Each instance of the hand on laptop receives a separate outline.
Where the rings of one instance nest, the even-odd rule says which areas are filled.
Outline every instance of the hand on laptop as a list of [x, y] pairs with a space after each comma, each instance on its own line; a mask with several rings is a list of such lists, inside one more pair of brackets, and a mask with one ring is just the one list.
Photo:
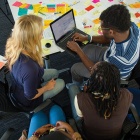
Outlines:
[[75, 33], [72, 37], [73, 41], [78, 41], [82, 42], [88, 40], [87, 36], [83, 35], [79, 33]]
[[67, 47], [71, 50], [77, 53], [81, 51], [82, 51], [78, 44], [74, 41], [68, 41], [67, 43]]

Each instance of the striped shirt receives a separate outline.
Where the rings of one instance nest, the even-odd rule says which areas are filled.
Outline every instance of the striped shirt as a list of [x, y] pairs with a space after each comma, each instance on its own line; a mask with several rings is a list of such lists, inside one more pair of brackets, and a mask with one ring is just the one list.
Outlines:
[[139, 58], [140, 52], [140, 29], [134, 24], [136, 23], [132, 23], [132, 25], [130, 29], [130, 34], [128, 39], [124, 41], [119, 43], [115, 43], [114, 39], [111, 41], [110, 46], [107, 50], [104, 55], [104, 61], [106, 61], [116, 65], [119, 69], [120, 71], [121, 79], [128, 79], [130, 75], [132, 70], [135, 66]]

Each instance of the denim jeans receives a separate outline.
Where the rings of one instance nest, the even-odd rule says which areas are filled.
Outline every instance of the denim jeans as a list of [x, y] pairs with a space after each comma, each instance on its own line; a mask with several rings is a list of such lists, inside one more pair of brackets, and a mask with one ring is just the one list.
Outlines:
[[72, 84], [69, 88], [69, 94], [71, 105], [73, 117], [75, 120], [75, 121], [79, 121], [81, 118], [77, 115], [74, 103], [74, 99], [77, 94], [81, 92], [79, 86], [75, 85], [77, 84]]
[[[47, 99], [47, 98], [51, 98], [58, 94], [58, 93], [62, 91], [65, 85], [64, 81], [61, 79], [56, 79], [56, 83], [55, 87], [51, 90], [50, 91], [46, 91], [43, 95], [43, 101]], [[41, 85], [43, 86], [49, 81], [52, 79], [58, 78], [59, 72], [55, 69], [46, 69], [45, 68], [43, 77], [44, 81]]]
[[[107, 49], [107, 47], [96, 46], [92, 44], [89, 44], [83, 48], [83, 51], [92, 62], [95, 63], [100, 62], [98, 61], [103, 61], [103, 57], [105, 52]], [[76, 63], [72, 66], [71, 70], [72, 78], [73, 81], [78, 82], [81, 84], [83, 83], [83, 79], [84, 77], [89, 78], [91, 74], [90, 73], [89, 71], [82, 62], [78, 62], [80, 63]]]
[[49, 112], [49, 116], [48, 116], [42, 111], [40, 111], [34, 114], [31, 119], [29, 128], [28, 137], [28, 138], [32, 136], [32, 135], [36, 130], [42, 126], [47, 124], [51, 124], [55, 126], [55, 125], [57, 121], [61, 121], [66, 122], [66, 118], [64, 113], [62, 109], [57, 105], [53, 105], [55, 106], [52, 106]]

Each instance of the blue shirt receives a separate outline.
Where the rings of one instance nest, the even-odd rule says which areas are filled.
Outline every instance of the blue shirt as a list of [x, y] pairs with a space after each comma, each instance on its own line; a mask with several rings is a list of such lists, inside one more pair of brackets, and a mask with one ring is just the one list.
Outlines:
[[114, 40], [111, 41], [110, 46], [107, 50], [104, 55], [104, 61], [106, 61], [116, 65], [119, 69], [120, 71], [121, 79], [128, 79], [130, 75], [132, 70], [135, 66], [137, 64], [140, 53], [140, 31], [137, 26], [133, 23], [130, 29], [130, 34], [127, 40], [124, 41], [116, 44]]
[[21, 53], [18, 59], [13, 66], [11, 72], [12, 77], [13, 75], [12, 90], [13, 94], [14, 92], [14, 97], [23, 105], [32, 109], [36, 107], [41, 103], [42, 103], [43, 99], [43, 95], [33, 100], [30, 100], [38, 93], [37, 89], [41, 87], [41, 80], [44, 73], [44, 69], [39, 66], [38, 63], [33, 60], [29, 57], [22, 54]]

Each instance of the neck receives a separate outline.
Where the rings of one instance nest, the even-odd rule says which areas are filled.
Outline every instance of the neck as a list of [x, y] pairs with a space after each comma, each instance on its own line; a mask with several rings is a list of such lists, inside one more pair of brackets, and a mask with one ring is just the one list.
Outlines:
[[126, 32], [120, 33], [117, 32], [115, 35], [114, 39], [116, 43], [122, 42], [126, 40], [127, 40], [128, 36], [129, 38], [129, 32], [131, 31], [127, 30]]

